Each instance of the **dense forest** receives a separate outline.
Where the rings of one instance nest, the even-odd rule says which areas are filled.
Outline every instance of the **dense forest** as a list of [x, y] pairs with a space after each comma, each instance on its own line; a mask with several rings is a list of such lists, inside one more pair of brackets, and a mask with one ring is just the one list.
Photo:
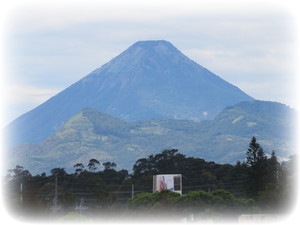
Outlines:
[[[291, 156], [289, 160], [279, 162], [274, 151], [270, 157], [265, 154], [263, 148], [257, 141], [255, 137], [253, 137], [245, 154], [245, 162], [236, 161], [235, 165], [227, 164], [218, 164], [214, 162], [208, 162], [200, 158], [188, 157], [180, 153], [177, 149], [165, 150], [158, 154], [139, 159], [134, 163], [132, 172], [123, 169], [117, 170], [117, 165], [112, 162], [100, 162], [96, 159], [91, 159], [87, 165], [80, 162], [74, 165], [74, 173], [67, 173], [64, 168], [53, 168], [48, 176], [45, 172], [34, 176], [27, 170], [19, 165], [8, 171], [4, 184], [5, 185], [4, 194], [8, 207], [17, 217], [42, 218], [59, 218], [71, 212], [75, 212], [87, 218], [95, 216], [104, 217], [112, 213], [122, 216], [136, 216], [147, 213], [173, 213], [177, 216], [187, 216], [192, 213], [202, 218], [209, 217], [225, 218], [229, 216], [234, 217], [242, 214], [259, 213], [266, 213], [287, 214], [292, 207], [294, 202], [296, 177], [296, 156]], [[157, 174], [182, 174], [182, 189], [183, 195], [166, 190], [161, 192], [152, 193], [153, 176]]]

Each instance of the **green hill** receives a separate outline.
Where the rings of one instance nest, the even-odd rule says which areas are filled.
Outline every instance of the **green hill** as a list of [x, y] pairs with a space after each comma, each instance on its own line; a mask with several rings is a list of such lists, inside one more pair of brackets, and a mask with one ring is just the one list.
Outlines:
[[292, 140], [296, 133], [295, 120], [296, 112], [283, 104], [263, 101], [251, 101], [241, 103], [224, 109], [214, 120], [197, 122], [185, 120], [162, 119], [133, 122], [126, 122], [93, 109], [85, 109], [71, 118], [51, 136], [41, 143], [21, 145], [10, 150], [8, 159], [10, 159], [8, 166], [11, 168], [18, 164], [35, 173], [40, 173], [56, 167], [62, 167], [68, 170], [72, 169], [73, 165], [79, 162], [86, 164], [90, 158], [94, 158], [104, 162], [108, 161], [115, 162], [120, 168], [131, 169], [133, 164], [137, 159], [160, 152], [161, 150], [175, 148], [185, 155], [203, 158], [221, 163], [234, 163], [238, 160], [243, 160], [250, 140], [255, 135], [268, 155], [273, 149], [279, 157], [286, 158], [296, 151]]

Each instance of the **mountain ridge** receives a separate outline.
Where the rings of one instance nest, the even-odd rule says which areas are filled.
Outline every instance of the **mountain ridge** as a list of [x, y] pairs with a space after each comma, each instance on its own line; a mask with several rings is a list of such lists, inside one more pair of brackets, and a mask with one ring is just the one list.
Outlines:
[[87, 163], [89, 159], [95, 158], [101, 161], [109, 161], [117, 163], [120, 168], [131, 169], [132, 164], [139, 158], [147, 157], [148, 155], [158, 153], [162, 150], [175, 148], [187, 156], [199, 157], [203, 159], [220, 163], [233, 163], [237, 160], [244, 160], [245, 153], [252, 136], [256, 136], [267, 154], [271, 154], [271, 150], [275, 150], [278, 157], [286, 158], [295, 152], [292, 138], [295, 128], [294, 119], [296, 112], [285, 105], [279, 103], [263, 101], [251, 101], [239, 103], [226, 108], [212, 121], [202, 121], [198, 122], [186, 120], [158, 119], [143, 121], [127, 122], [103, 113], [95, 109], [85, 109], [71, 118], [59, 129], [52, 135], [48, 137], [40, 144], [32, 144], [22, 145], [10, 151], [10, 163], [13, 167], [18, 164], [23, 166], [31, 171], [42, 172], [55, 167], [62, 167], [72, 171], [72, 166], [78, 162]]

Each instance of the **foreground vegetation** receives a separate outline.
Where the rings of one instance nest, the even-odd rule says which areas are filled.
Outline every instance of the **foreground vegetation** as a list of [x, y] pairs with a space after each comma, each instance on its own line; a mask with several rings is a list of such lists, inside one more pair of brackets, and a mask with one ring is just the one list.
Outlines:
[[[120, 215], [128, 215], [150, 213], [173, 213], [178, 216], [185, 216], [192, 213], [202, 218], [211, 217], [218, 218], [233, 217], [247, 213], [287, 213], [293, 203], [292, 199], [295, 195], [294, 191], [296, 175], [295, 167], [297, 158], [293, 156], [287, 161], [279, 163], [274, 151], [268, 158], [265, 154], [263, 149], [253, 136], [246, 154], [246, 160], [242, 162], [238, 161], [235, 165], [207, 162], [203, 159], [185, 156], [175, 149], [165, 150], [158, 154], [137, 160], [131, 173], [123, 169], [117, 170], [117, 164], [110, 162], [101, 163], [95, 159], [91, 159], [87, 166], [80, 163], [74, 164], [74, 173], [68, 173], [62, 168], [53, 168], [50, 175], [44, 173], [33, 176], [21, 166], [17, 166], [9, 172], [5, 179], [5, 195], [9, 208], [19, 216], [48, 217], [50, 218], [76, 211], [80, 214], [88, 216], [97, 215], [101, 217], [111, 212]], [[160, 174], [178, 174], [182, 174], [183, 182], [183, 196], [167, 190], [160, 192], [152, 193], [152, 183], [153, 175]]]

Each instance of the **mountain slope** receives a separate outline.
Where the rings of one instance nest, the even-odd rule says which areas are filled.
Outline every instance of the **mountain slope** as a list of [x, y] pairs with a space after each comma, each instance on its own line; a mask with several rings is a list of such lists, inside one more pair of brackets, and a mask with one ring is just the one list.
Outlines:
[[54, 167], [64, 167], [72, 170], [72, 166], [79, 162], [86, 164], [90, 158], [95, 158], [103, 162], [108, 161], [115, 162], [122, 168], [131, 169], [134, 162], [138, 159], [159, 152], [164, 149], [178, 148], [184, 154], [222, 163], [232, 163], [245, 158], [245, 153], [252, 136], [256, 136], [268, 155], [274, 149], [277, 155], [285, 158], [295, 152], [292, 140], [293, 135], [295, 112], [286, 106], [275, 102], [252, 101], [243, 102], [225, 109], [212, 121], [203, 121], [199, 122], [184, 120], [161, 119], [132, 122], [126, 122], [102, 113], [94, 109], [86, 109], [68, 120], [62, 127], [40, 144], [34, 145], [22, 145], [17, 148], [11, 149], [9, 158], [11, 167], [20, 164], [31, 171], [38, 172], [46, 171]]
[[242, 91], [196, 63], [184, 55], [170, 43], [166, 41], [140, 41], [130, 47], [118, 56], [66, 89], [31, 111], [18, 118], [7, 127], [6, 131], [9, 135], [8, 144], [12, 145], [23, 143], [39, 143], [50, 135], [66, 121], [86, 107], [98, 109], [103, 112], [126, 121], [135, 121], [161, 118], [174, 119], [185, 119], [198, 121], [204, 119], [213, 119], [224, 107], [232, 105], [242, 101], [254, 100]]

